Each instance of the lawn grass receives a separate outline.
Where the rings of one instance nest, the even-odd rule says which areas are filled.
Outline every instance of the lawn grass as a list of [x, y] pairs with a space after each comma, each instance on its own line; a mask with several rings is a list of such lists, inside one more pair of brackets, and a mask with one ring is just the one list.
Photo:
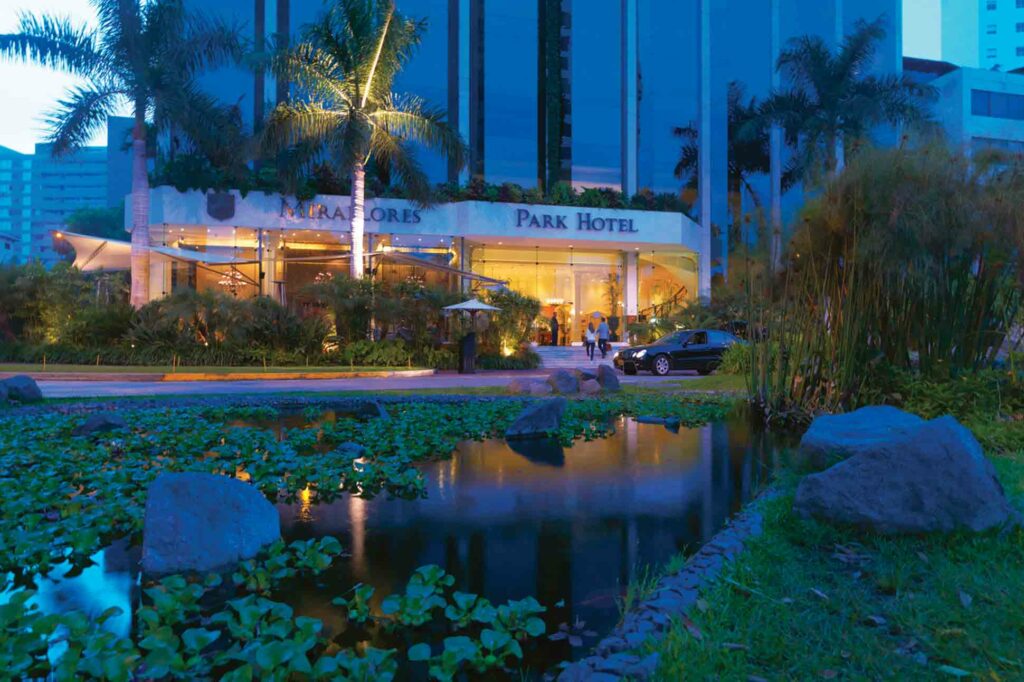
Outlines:
[[[765, 530], [702, 596], [706, 609], [690, 614], [701, 638], [677, 623], [663, 641], [651, 648], [660, 652], [659, 679], [750, 679], [933, 680], [937, 679], [1024, 680], [1024, 530], [982, 533], [890, 538], [795, 518], [791, 513], [792, 495], [799, 477], [790, 473], [777, 483], [786, 494], [765, 504]], [[993, 457], [1005, 489], [1020, 509], [1024, 495], [1024, 453]]]
[[175, 368], [169, 365], [163, 366], [90, 365], [56, 364], [32, 364], [4, 363], [0, 366], [0, 373], [91, 373], [128, 374], [168, 374], [175, 373], [188, 374], [192, 373], [215, 374], [250, 373], [294, 373], [381, 372], [425, 369], [420, 367], [304, 366], [279, 367], [275, 366], [179, 366]]

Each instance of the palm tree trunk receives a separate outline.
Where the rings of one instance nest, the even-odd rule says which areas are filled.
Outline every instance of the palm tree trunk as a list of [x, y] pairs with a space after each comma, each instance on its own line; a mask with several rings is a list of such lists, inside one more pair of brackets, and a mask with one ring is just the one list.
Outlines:
[[355, 163], [352, 169], [351, 186], [351, 254], [350, 275], [354, 281], [360, 279], [364, 276], [364, 232], [365, 168], [362, 163]]
[[149, 302], [150, 265], [149, 212], [149, 189], [146, 162], [146, 133], [144, 121], [144, 107], [137, 104], [132, 139], [132, 186], [131, 195], [132, 217], [131, 250], [131, 288], [130, 301], [132, 306], [137, 309]]

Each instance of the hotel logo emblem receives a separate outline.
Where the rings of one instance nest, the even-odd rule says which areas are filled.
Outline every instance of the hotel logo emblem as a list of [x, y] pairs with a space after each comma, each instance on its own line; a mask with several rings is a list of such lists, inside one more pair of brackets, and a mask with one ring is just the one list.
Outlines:
[[234, 217], [235, 213], [235, 199], [234, 195], [228, 192], [215, 192], [207, 195], [207, 214], [218, 221], [223, 221]]

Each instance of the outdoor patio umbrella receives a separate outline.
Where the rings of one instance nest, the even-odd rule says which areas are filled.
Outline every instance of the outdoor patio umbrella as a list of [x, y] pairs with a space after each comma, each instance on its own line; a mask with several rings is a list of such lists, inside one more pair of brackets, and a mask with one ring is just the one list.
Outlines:
[[476, 298], [461, 303], [447, 306], [442, 310], [449, 311], [463, 311], [469, 313], [471, 320], [471, 331], [460, 341], [459, 358], [459, 373], [475, 373], [476, 338], [475, 329], [475, 317], [479, 312], [500, 311], [501, 309], [483, 302]]

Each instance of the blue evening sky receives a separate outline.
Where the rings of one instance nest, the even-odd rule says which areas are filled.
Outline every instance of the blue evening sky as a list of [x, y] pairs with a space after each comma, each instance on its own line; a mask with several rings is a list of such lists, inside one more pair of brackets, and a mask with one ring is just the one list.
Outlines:
[[[24, 152], [31, 152], [35, 143], [44, 140], [45, 128], [42, 117], [62, 95], [67, 87], [75, 83], [75, 78], [43, 68], [0, 60], [0, 82], [2, 89], [3, 102], [0, 108], [0, 145]], [[933, 58], [940, 57], [939, 0], [904, 0], [904, 51], [906, 55]], [[88, 0], [1, 0], [0, 5], [0, 34], [16, 30], [19, 12], [24, 9], [41, 10], [86, 21], [96, 21]], [[105, 145], [105, 131], [101, 131], [92, 142]]]

